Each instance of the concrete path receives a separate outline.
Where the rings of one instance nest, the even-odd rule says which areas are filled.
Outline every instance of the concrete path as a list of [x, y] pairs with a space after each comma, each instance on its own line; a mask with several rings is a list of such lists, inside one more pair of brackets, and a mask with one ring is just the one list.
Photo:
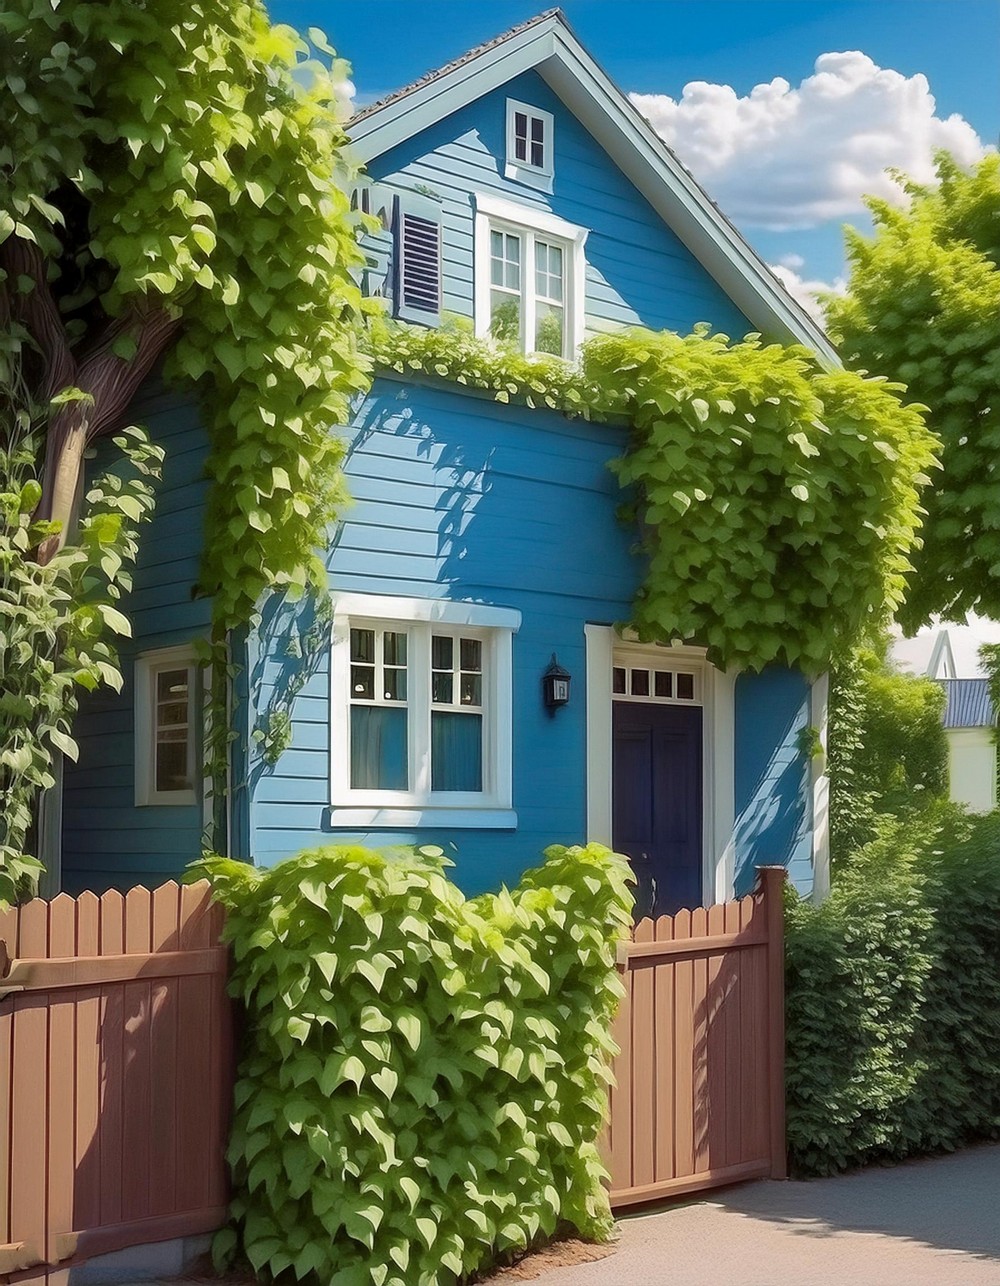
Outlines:
[[617, 1251], [597, 1262], [547, 1271], [535, 1279], [536, 1286], [1000, 1286], [1000, 1145], [975, 1148], [947, 1157], [805, 1183], [756, 1182], [729, 1189], [708, 1199], [623, 1218]]

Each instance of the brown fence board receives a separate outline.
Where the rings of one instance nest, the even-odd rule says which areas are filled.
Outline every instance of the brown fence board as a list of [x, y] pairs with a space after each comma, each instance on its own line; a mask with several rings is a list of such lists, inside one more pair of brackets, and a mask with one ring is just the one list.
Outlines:
[[226, 992], [227, 953], [218, 945], [223, 912], [211, 904], [208, 883], [182, 889], [172, 882], [151, 893], [144, 889], [41, 900], [0, 913], [0, 956], [5, 974], [0, 983], [0, 1269], [21, 1286], [69, 1286], [69, 1265], [89, 1256], [145, 1242], [211, 1231], [223, 1221], [227, 1196], [224, 1151], [233, 1081], [231, 1014]]
[[616, 1019], [614, 1033], [621, 1050], [614, 1062], [615, 1085], [610, 1097], [608, 1154], [612, 1205], [616, 1208], [707, 1189], [749, 1178], [784, 1175], [783, 869], [765, 868], [754, 894], [739, 900], [640, 922], [618, 953], [626, 994]]

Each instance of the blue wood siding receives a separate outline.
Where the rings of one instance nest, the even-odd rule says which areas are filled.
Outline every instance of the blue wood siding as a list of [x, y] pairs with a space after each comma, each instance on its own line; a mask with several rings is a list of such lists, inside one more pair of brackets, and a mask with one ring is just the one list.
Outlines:
[[[134, 806], [134, 658], [137, 653], [187, 643], [207, 633], [211, 602], [191, 597], [197, 579], [202, 541], [207, 437], [192, 402], [151, 383], [131, 411], [130, 419], [145, 426], [166, 452], [154, 519], [140, 531], [140, 550], [133, 591], [121, 604], [133, 625], [133, 640], [122, 640], [121, 655], [125, 685], [120, 695], [106, 689], [84, 695], [74, 731], [80, 746], [80, 763], [65, 766], [63, 841], [63, 886], [71, 893], [144, 883], [150, 887], [176, 875], [201, 852], [202, 815], [200, 806]], [[96, 464], [111, 458], [114, 448], [107, 447]]]
[[[360, 410], [351, 431], [346, 473], [355, 503], [337, 534], [328, 559], [331, 583], [337, 590], [476, 601], [521, 610], [522, 624], [513, 641], [514, 805], [518, 815], [517, 831], [334, 832], [330, 823], [329, 744], [329, 667], [326, 655], [294, 704], [294, 740], [273, 770], [256, 764], [252, 811], [255, 858], [267, 865], [306, 846], [346, 838], [381, 845], [400, 842], [456, 843], [457, 878], [468, 893], [516, 880], [550, 842], [579, 842], [585, 837], [585, 621], [618, 621], [626, 612], [637, 580], [629, 533], [616, 522], [618, 486], [606, 466], [623, 445], [622, 431], [420, 385], [380, 379]], [[281, 606], [267, 614], [257, 666], [266, 702], [287, 666], [288, 640], [303, 623]], [[574, 677], [573, 702], [551, 718], [541, 704], [541, 676], [554, 651]]]
[[809, 760], [802, 746], [802, 735], [810, 722], [810, 687], [799, 672], [773, 667], [757, 675], [742, 675], [737, 679], [735, 699], [735, 886], [740, 896], [751, 889], [758, 864], [780, 864], [788, 866], [790, 879], [802, 893], [812, 890], [812, 819]]
[[[635, 324], [687, 332], [700, 320], [737, 338], [754, 328], [536, 72], [527, 72], [373, 160], [367, 168], [373, 180], [396, 189], [430, 191], [442, 200], [443, 232], [444, 309], [471, 318], [473, 309], [473, 208], [469, 194], [480, 192], [520, 202], [591, 230], [587, 244], [586, 320], [588, 332]], [[506, 137], [506, 100], [510, 97], [554, 114], [554, 182], [551, 196], [504, 177]], [[383, 262], [387, 238], [375, 239], [370, 246]]]

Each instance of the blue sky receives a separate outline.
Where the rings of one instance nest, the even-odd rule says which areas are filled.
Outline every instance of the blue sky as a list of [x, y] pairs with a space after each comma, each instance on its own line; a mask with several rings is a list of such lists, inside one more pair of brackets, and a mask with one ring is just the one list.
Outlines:
[[[791, 288], [800, 280], [832, 282], [843, 272], [842, 223], [867, 226], [858, 193], [880, 185], [886, 164], [921, 173], [934, 146], [948, 146], [970, 160], [1000, 137], [1000, 0], [564, 0], [562, 8], [583, 43], [626, 92], [643, 96], [637, 104], [768, 262], [785, 266]], [[359, 103], [370, 102], [542, 10], [543, 0], [269, 0], [272, 19], [298, 27], [320, 26], [353, 68]], [[824, 60], [816, 76], [817, 58], [856, 51], [864, 57]]]

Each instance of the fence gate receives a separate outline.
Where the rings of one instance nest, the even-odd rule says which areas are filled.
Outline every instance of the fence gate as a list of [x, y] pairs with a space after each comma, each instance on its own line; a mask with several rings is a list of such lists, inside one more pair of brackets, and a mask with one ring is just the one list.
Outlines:
[[172, 881], [156, 889], [40, 900], [0, 913], [0, 1276], [34, 1286], [67, 1286], [71, 1263], [125, 1247], [212, 1231], [225, 1219], [226, 1181], [223, 1155], [232, 1085], [231, 1011], [225, 990], [228, 953], [218, 944], [223, 912], [211, 903], [205, 881], [182, 888]]
[[783, 920], [784, 868], [763, 868], [756, 892], [741, 900], [640, 922], [619, 953], [626, 993], [617, 1016], [614, 1037], [621, 1050], [613, 1065], [617, 1083], [612, 1092], [605, 1149], [611, 1176], [611, 1203], [616, 1208], [765, 1176], [785, 1178]]

